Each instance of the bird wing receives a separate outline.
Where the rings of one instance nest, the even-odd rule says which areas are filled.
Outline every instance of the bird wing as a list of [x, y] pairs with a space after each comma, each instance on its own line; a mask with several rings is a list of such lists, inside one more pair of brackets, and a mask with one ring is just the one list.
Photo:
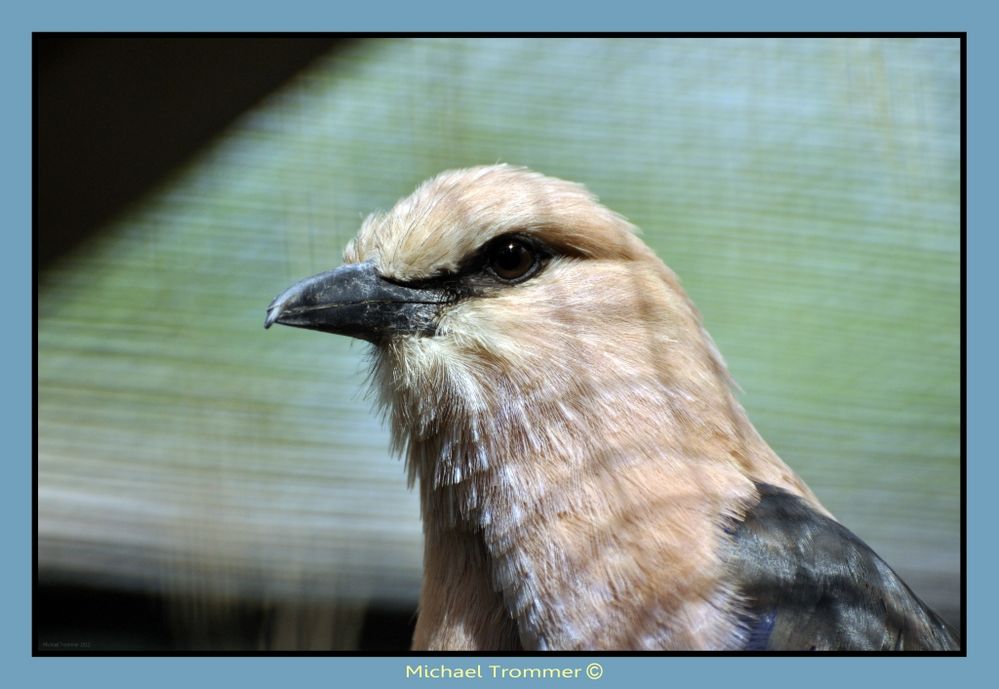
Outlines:
[[731, 538], [728, 564], [735, 586], [747, 602], [745, 650], [837, 650], [862, 651], [959, 650], [958, 633], [925, 605], [881, 558], [859, 538], [836, 521], [815, 511], [797, 496], [769, 484], [758, 483], [761, 499], [729, 532]]

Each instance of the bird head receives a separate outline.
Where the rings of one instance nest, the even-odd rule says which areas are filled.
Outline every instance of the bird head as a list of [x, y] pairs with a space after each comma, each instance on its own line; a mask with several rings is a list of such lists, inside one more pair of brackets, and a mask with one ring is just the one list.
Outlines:
[[270, 304], [266, 321], [366, 339], [374, 345], [374, 376], [381, 400], [391, 412], [394, 441], [409, 461], [410, 476], [431, 487], [457, 484], [475, 474], [528, 461], [532, 472], [576, 471], [593, 462], [609, 465], [644, 457], [688, 459], [722, 453], [726, 462], [752, 463], [752, 453], [721, 441], [755, 434], [732, 395], [727, 371], [696, 310], [673, 274], [638, 237], [635, 226], [602, 205], [582, 186], [517, 167], [498, 165], [445, 172], [426, 182], [387, 212], [371, 214], [344, 252], [345, 265], [294, 284]]

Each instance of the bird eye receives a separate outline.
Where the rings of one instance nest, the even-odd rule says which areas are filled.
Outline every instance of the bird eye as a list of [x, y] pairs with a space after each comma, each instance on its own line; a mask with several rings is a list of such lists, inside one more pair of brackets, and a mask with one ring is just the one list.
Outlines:
[[499, 278], [506, 281], [515, 281], [523, 279], [533, 273], [539, 263], [537, 252], [524, 241], [514, 238], [497, 241], [489, 250], [487, 256], [487, 264], [490, 270]]

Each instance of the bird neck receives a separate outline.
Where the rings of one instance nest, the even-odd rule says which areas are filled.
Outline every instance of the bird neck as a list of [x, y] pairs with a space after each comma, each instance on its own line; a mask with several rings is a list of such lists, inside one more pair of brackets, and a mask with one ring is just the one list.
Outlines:
[[[396, 444], [406, 447], [411, 478], [419, 481], [425, 537], [425, 576], [421, 602], [421, 640], [462, 638], [476, 644], [481, 617], [513, 621], [524, 649], [639, 648], [727, 648], [740, 644], [738, 597], [724, 586], [726, 526], [756, 500], [754, 480], [781, 486], [798, 495], [811, 495], [754, 430], [721, 375], [695, 379], [641, 377], [642, 382], [546, 376], [543, 386], [507, 379], [466, 381], [461, 396], [441, 386], [414, 387], [421, 395], [394, 388], [393, 429]], [[441, 572], [460, 572], [459, 584]]]
[[[425, 438], [410, 438], [408, 460], [419, 480], [426, 545], [421, 619], [428, 619], [422, 639], [453, 637], [480, 639], [482, 635], [470, 632], [483, 617], [515, 621], [520, 644], [527, 649], [620, 648], [723, 648], [738, 642], [738, 602], [723, 584], [722, 542], [726, 517], [737, 518], [754, 493], [752, 483], [727, 454], [719, 459], [703, 455], [703, 443], [681, 437], [670, 439], [622, 430], [583, 406], [562, 409], [559, 432], [549, 438], [526, 420], [545, 413], [552, 428], [553, 408], [524, 410], [523, 425], [513, 422], [518, 415], [508, 414], [501, 434], [483, 419], [467, 418]], [[639, 403], [631, 413], [636, 427], [660, 428], [661, 418], [635, 418], [653, 405]], [[715, 447], [741, 446], [747, 456], [756, 451], [734, 436], [723, 441], [716, 434]], [[461, 587], [440, 572], [460, 572]], [[483, 585], [497, 593], [492, 599], [483, 594]], [[582, 434], [576, 424], [592, 429], [592, 435]], [[460, 593], [465, 587], [478, 592], [473, 596]], [[476, 600], [474, 610], [460, 601]]]

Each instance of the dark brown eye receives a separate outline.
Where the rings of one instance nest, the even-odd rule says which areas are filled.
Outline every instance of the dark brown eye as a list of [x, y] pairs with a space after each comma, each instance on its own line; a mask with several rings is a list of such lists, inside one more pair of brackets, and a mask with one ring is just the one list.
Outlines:
[[491, 247], [487, 256], [488, 265], [492, 272], [502, 280], [515, 281], [528, 276], [538, 264], [538, 256], [534, 249], [523, 241], [514, 238], [499, 241]]

